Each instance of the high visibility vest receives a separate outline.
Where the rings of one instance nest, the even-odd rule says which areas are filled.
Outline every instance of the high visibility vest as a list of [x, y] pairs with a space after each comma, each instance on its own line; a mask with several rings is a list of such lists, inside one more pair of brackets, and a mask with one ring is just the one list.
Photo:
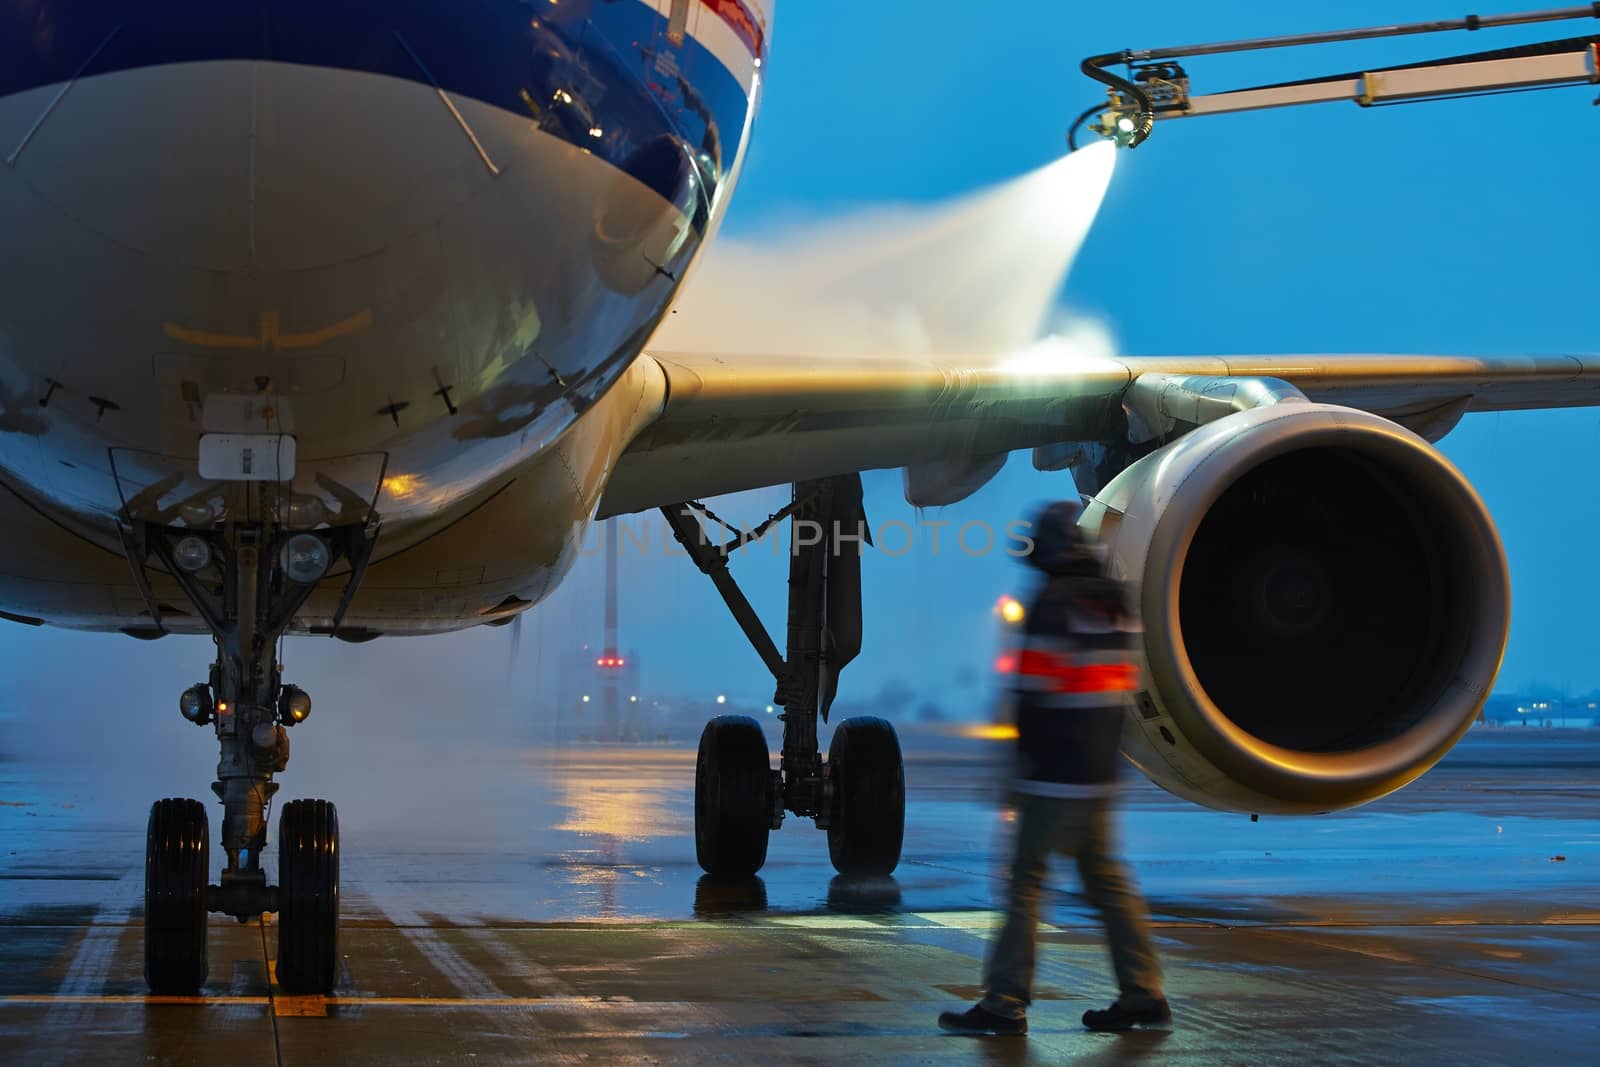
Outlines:
[[1075, 594], [1070, 580], [1047, 581], [1030, 610], [1023, 639], [1011, 659], [1010, 685], [1016, 706], [1018, 767], [1015, 791], [1032, 795], [1093, 798], [1113, 792], [1121, 766], [1119, 748], [1124, 719], [1141, 684], [1137, 658], [1140, 636], [1136, 621], [1099, 603], [1085, 604]]

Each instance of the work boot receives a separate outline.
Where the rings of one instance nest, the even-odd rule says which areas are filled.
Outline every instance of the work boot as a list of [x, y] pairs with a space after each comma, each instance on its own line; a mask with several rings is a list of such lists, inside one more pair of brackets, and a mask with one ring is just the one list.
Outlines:
[[1027, 1021], [1025, 1017], [1011, 1018], [986, 1010], [981, 1003], [964, 1012], [943, 1012], [938, 1019], [938, 1025], [943, 1030], [959, 1034], [1005, 1036], [1024, 1036], [1027, 1032]]
[[1112, 1004], [1108, 1009], [1086, 1011], [1082, 1018], [1083, 1025], [1091, 1031], [1126, 1031], [1136, 1026], [1151, 1027], [1163, 1027], [1171, 1023], [1171, 1014], [1167, 1001], [1163, 998], [1158, 998], [1141, 1007], [1129, 1008], [1122, 1005], [1120, 1001]]

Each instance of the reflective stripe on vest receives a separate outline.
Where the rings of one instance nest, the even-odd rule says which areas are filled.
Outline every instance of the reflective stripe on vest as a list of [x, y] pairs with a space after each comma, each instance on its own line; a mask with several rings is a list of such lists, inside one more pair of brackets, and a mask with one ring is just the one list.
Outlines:
[[1025, 647], [1018, 656], [1015, 676], [1016, 688], [1031, 693], [1080, 696], [1129, 693], [1138, 690], [1139, 673], [1137, 664], [1128, 660], [1125, 653], [1060, 654]]

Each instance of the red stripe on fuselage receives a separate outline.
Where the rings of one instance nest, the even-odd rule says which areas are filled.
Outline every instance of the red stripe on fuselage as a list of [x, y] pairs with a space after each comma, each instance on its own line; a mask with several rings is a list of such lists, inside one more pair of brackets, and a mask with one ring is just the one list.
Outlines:
[[764, 26], [742, 0], [703, 0], [701, 1], [732, 28], [735, 33], [746, 45], [756, 59], [764, 58], [766, 50], [766, 36]]

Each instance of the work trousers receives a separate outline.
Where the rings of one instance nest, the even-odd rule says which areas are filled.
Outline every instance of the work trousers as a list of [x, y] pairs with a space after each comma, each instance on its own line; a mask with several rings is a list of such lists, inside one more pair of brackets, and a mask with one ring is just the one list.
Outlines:
[[1163, 996], [1162, 977], [1149, 934], [1146, 905], [1125, 865], [1112, 853], [1110, 803], [1104, 799], [1063, 799], [1023, 795], [1017, 797], [1017, 827], [1004, 925], [986, 963], [984, 1008], [1010, 1018], [1023, 1017], [1030, 1002], [1035, 968], [1039, 901], [1050, 858], [1054, 853], [1074, 858], [1088, 899], [1099, 912], [1108, 937], [1111, 960], [1120, 992], [1118, 1003], [1135, 1010]]

